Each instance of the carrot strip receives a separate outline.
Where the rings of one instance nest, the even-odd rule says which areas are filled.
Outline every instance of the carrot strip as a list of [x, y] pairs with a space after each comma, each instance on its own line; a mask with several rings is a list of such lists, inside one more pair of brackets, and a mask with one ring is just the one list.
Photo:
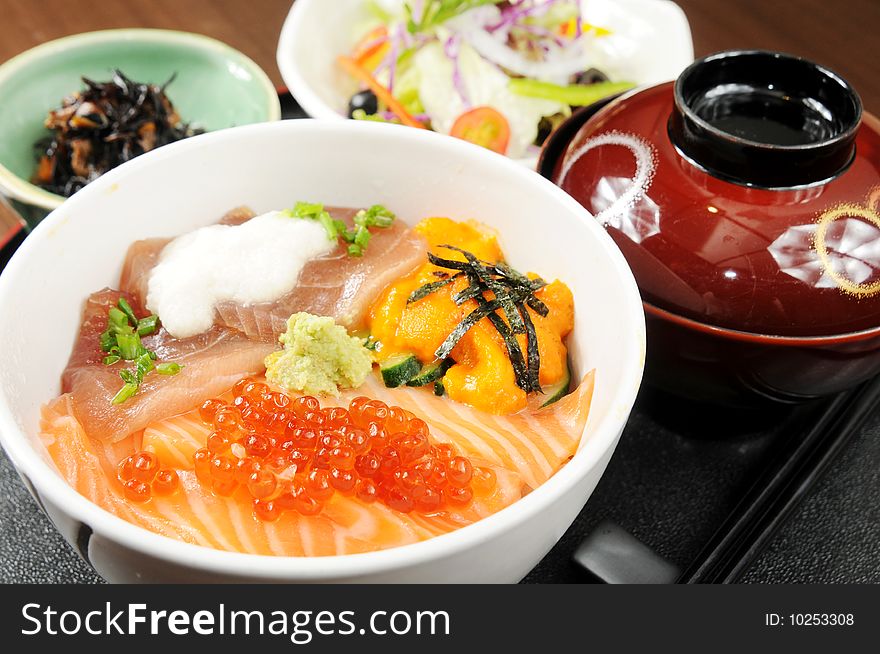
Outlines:
[[381, 85], [369, 72], [350, 57], [340, 55], [336, 61], [353, 77], [365, 83], [387, 107], [392, 112], [399, 118], [404, 125], [424, 129], [426, 128], [422, 123], [416, 120], [390, 92], [387, 88]]
[[354, 49], [351, 54], [351, 58], [367, 70], [374, 70], [390, 48], [387, 30], [383, 25], [368, 33]]

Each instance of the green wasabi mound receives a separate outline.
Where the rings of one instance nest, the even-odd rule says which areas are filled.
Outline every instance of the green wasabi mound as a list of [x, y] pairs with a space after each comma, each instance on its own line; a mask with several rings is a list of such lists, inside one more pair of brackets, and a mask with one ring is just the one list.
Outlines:
[[267, 380], [289, 391], [302, 392], [311, 395], [321, 394], [339, 396], [339, 388], [355, 388], [362, 385], [372, 368], [373, 359], [371, 351], [364, 346], [362, 339], [348, 335], [344, 327], [337, 325], [332, 318], [313, 315], [305, 312], [300, 312], [292, 315], [287, 322], [287, 331], [278, 337], [284, 348], [267, 356], [265, 360]]

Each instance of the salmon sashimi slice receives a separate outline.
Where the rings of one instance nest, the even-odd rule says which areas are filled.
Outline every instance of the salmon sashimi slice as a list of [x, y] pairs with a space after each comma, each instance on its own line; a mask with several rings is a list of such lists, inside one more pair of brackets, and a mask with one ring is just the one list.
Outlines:
[[508, 415], [496, 415], [435, 395], [430, 389], [391, 389], [386, 387], [378, 377], [371, 375], [360, 388], [343, 392], [336, 402], [344, 405], [356, 396], [363, 395], [399, 406], [414, 413], [429, 424], [432, 439], [453, 444], [466, 456], [516, 471], [530, 488], [535, 488], [546, 480], [574, 455], [585, 427], [594, 388], [594, 371], [590, 371], [575, 390], [555, 403], [543, 409], [523, 411]]
[[[69, 395], [64, 395], [45, 407], [41, 426], [44, 443], [59, 472], [80, 494], [118, 517], [157, 533], [190, 543], [224, 550], [255, 554], [287, 556], [320, 556], [359, 553], [412, 543], [451, 531], [495, 512], [521, 498], [523, 493], [523, 482], [515, 472], [494, 468], [498, 481], [495, 489], [490, 495], [476, 499], [467, 509], [455, 513], [426, 516], [396, 512], [381, 503], [366, 504], [354, 498], [337, 495], [327, 502], [321, 514], [314, 516], [303, 516], [294, 512], [286, 512], [275, 523], [263, 523], [253, 516], [248, 499], [238, 494], [231, 497], [217, 497], [199, 482], [191, 468], [178, 469], [182, 487], [171, 497], [154, 497], [146, 504], [133, 503], [124, 498], [121, 487], [115, 479], [115, 467], [109, 457], [112, 450], [89, 438], [76, 418], [71, 415], [72, 403]], [[165, 466], [173, 463], [179, 453], [170, 455], [172, 462], [166, 463], [165, 457], [181, 443], [173, 432], [195, 426], [197, 419], [188, 414], [157, 423], [143, 433], [143, 447], [155, 450]], [[201, 447], [209, 431], [199, 422], [198, 427], [186, 440], [201, 439]]]
[[143, 339], [144, 346], [157, 354], [159, 361], [174, 361], [183, 367], [175, 376], [164, 376], [154, 373], [146, 375], [136, 395], [121, 404], [112, 404], [111, 400], [123, 384], [119, 374], [120, 370], [133, 367], [131, 362], [123, 361], [108, 366], [103, 364], [104, 353], [100, 347], [100, 334], [107, 328], [107, 312], [123, 296], [138, 310], [140, 304], [131, 296], [107, 289], [90, 296], [84, 310], [82, 325], [67, 366], [62, 376], [62, 393], [70, 393], [73, 414], [91, 437], [100, 441], [116, 441], [143, 429], [156, 420], [190, 410], [205, 400], [223, 393], [241, 377], [263, 372], [265, 357], [275, 349], [274, 345], [249, 339], [238, 332], [218, 327], [189, 339], [174, 339], [163, 329]]
[[[240, 331], [250, 338], [274, 343], [279, 335], [286, 330], [286, 321], [293, 313], [304, 311], [317, 315], [333, 317], [337, 323], [351, 329], [357, 329], [363, 325], [369, 307], [382, 290], [395, 280], [410, 273], [425, 261], [427, 245], [423, 238], [397, 219], [389, 228], [371, 230], [370, 243], [361, 257], [348, 256], [346, 244], [340, 244], [328, 254], [309, 261], [302, 270], [294, 288], [277, 301], [244, 305], [231, 302], [221, 303], [216, 310], [215, 324]], [[128, 250], [119, 287], [143, 303], [147, 295], [150, 273], [160, 259], [162, 251], [171, 239], [151, 239], [135, 242]], [[240, 224], [254, 215], [246, 209], [240, 208], [229, 213], [220, 221], [224, 224]], [[332, 216], [351, 225], [356, 209], [328, 208]]]
[[[122, 443], [109, 446], [89, 437], [75, 416], [72, 395], [63, 395], [43, 408], [41, 427], [43, 441], [60, 474], [82, 495], [122, 519], [160, 534], [202, 546], [245, 553], [292, 556], [326, 556], [372, 551], [413, 543], [458, 529], [503, 509], [546, 480], [574, 455], [587, 421], [593, 389], [593, 373], [588, 374], [572, 393], [550, 407], [499, 418], [434, 396], [419, 389], [387, 389], [375, 378], [350, 395], [366, 394], [414, 412], [429, 423], [433, 440], [454, 444], [477, 465], [491, 466], [498, 481], [490, 495], [479, 496], [465, 509], [446, 510], [433, 514], [399, 513], [378, 502], [367, 504], [357, 499], [336, 494], [315, 517], [286, 511], [277, 522], [267, 523], [255, 519], [245, 496], [217, 497], [197, 480], [192, 469], [192, 452], [204, 446], [209, 430], [194, 411], [154, 422]], [[171, 497], [154, 497], [144, 505], [126, 501], [115, 478], [115, 462], [139, 447], [155, 452], [164, 466], [177, 468], [182, 487]], [[342, 401], [333, 399], [325, 404], [334, 406]]]

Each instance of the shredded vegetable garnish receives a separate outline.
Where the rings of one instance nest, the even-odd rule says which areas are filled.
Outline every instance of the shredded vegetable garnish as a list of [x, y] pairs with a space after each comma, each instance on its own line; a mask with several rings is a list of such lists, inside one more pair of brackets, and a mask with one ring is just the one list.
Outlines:
[[351, 52], [338, 58], [339, 66], [361, 85], [348, 102], [346, 115], [354, 119], [390, 122], [456, 135], [471, 122], [470, 111], [487, 108], [502, 118], [487, 127], [503, 126], [509, 130], [509, 139], [467, 139], [511, 157], [523, 157], [533, 154], [559, 122], [549, 118], [570, 115], [571, 107], [589, 104], [629, 88], [630, 84], [615, 79], [602, 86], [585, 74], [597, 65], [614, 64], [614, 58], [634, 48], [607, 28], [584, 21], [581, 0], [386, 0], [381, 14], [358, 34]]
[[409, 3], [405, 4], [407, 17], [407, 27], [411, 35], [432, 30], [453, 18], [480, 6], [500, 4], [501, 0], [424, 0], [421, 12], [417, 17]]
[[[475, 300], [478, 306], [466, 316], [447, 337], [436, 351], [435, 356], [441, 360], [446, 359], [464, 335], [481, 320], [488, 318], [503, 340], [519, 387], [527, 392], [542, 392], [539, 380], [540, 359], [537, 336], [528, 308], [544, 318], [548, 313], [548, 307], [534, 294], [547, 284], [540, 278], [531, 279], [502, 263], [489, 263], [480, 260], [470, 252], [451, 245], [438, 246], [459, 253], [466, 259], [461, 261], [439, 257], [429, 252], [428, 257], [431, 264], [457, 272], [439, 281], [425, 284], [411, 294], [406, 303], [416, 302], [461, 277], [466, 277], [470, 285], [452, 297], [458, 306], [469, 300]], [[526, 335], [526, 351], [525, 356], [516, 335]]]
[[367, 209], [358, 211], [353, 220], [354, 228], [349, 228], [344, 221], [335, 219], [325, 210], [324, 205], [319, 203], [297, 202], [293, 208], [285, 212], [289, 217], [313, 220], [321, 224], [330, 240], [342, 239], [349, 244], [347, 251], [350, 256], [362, 256], [371, 238], [369, 227], [384, 228], [390, 227], [395, 219], [395, 215], [382, 205], [374, 205]]
[[599, 82], [587, 85], [580, 84], [574, 85], [560, 85], [523, 78], [510, 79], [510, 90], [517, 94], [528, 97], [557, 101], [573, 106], [584, 106], [592, 104], [607, 97], [613, 96], [633, 88], [633, 84], [629, 82]]
[[141, 337], [152, 333], [158, 328], [158, 316], [151, 315], [138, 319], [129, 303], [120, 296], [116, 306], [108, 309], [108, 327], [99, 337], [100, 349], [107, 354], [102, 360], [104, 365], [111, 366], [122, 361], [134, 361], [134, 369], [123, 369], [119, 371], [123, 386], [111, 400], [112, 404], [121, 404], [136, 394], [145, 376], [154, 370], [163, 375], [176, 375], [183, 367], [176, 363], [167, 362], [156, 365], [153, 361], [158, 358], [155, 352], [147, 349], [141, 341]]
[[411, 116], [399, 101], [392, 95], [390, 90], [378, 82], [366, 69], [349, 57], [341, 56], [338, 59], [341, 66], [347, 70], [352, 76], [364, 82], [389, 109], [395, 114], [402, 124], [412, 127], [420, 128], [424, 128], [424, 125]]

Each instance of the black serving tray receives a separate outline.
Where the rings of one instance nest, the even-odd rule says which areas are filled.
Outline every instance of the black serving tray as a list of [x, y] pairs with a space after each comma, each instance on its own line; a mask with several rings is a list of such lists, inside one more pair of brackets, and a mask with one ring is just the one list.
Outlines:
[[[523, 581], [536, 583], [553, 582], [651, 581], [659, 557], [677, 570], [673, 578], [677, 583], [731, 583], [741, 581], [799, 504], [812, 494], [813, 487], [853, 438], [872, 439], [877, 417], [874, 410], [880, 397], [880, 380], [875, 380], [846, 393], [798, 406], [780, 406], [745, 412], [695, 404], [644, 386], [616, 451], [593, 496], [560, 542]], [[870, 533], [855, 533], [857, 554], [874, 557], [861, 562], [854, 579], [836, 577], [834, 571], [810, 570], [774, 571], [772, 578], [880, 581], [880, 557], [870, 539], [876, 537], [876, 525]], [[647, 545], [648, 553], [636, 551], [625, 564], [610, 570], [596, 562], [598, 555], [586, 556], [577, 550], [583, 542], [610, 525], [623, 530], [593, 547], [629, 551], [633, 537]], [[874, 487], [835, 489], [861, 497], [859, 506], [874, 507], [878, 489]], [[797, 543], [782, 565], [802, 568], [812, 554]], [[855, 460], [862, 473], [854, 478], [871, 482], [879, 459]], [[813, 510], [821, 515], [838, 509], [825, 498]], [[579, 564], [576, 558], [586, 559], [588, 567]], [[751, 574], [749, 581], [763, 581]], [[854, 535], [836, 534], [843, 539]]]
[[[875, 436], [880, 424], [874, 409], [880, 397], [880, 380], [872, 381], [846, 393], [800, 405], [771, 405], [755, 410], [727, 410], [683, 400], [644, 386], [615, 453], [594, 494], [560, 541], [523, 581], [527, 583], [567, 583], [639, 581], [665, 581], [683, 583], [725, 583], [741, 581], [791, 580], [880, 581], [877, 508], [880, 454]], [[100, 582], [100, 578], [63, 541], [31, 499], [4, 456], [0, 457], [0, 582]], [[281, 93], [284, 118], [299, 118], [305, 115], [288, 94]], [[815, 561], [821, 549], [847, 550], [847, 561]], [[759, 558], [781, 528], [787, 549]], [[840, 510], [856, 515], [848, 533], [840, 534]], [[842, 451], [847, 451], [829, 479], [822, 477]], [[806, 497], [807, 514], [788, 519]]]

